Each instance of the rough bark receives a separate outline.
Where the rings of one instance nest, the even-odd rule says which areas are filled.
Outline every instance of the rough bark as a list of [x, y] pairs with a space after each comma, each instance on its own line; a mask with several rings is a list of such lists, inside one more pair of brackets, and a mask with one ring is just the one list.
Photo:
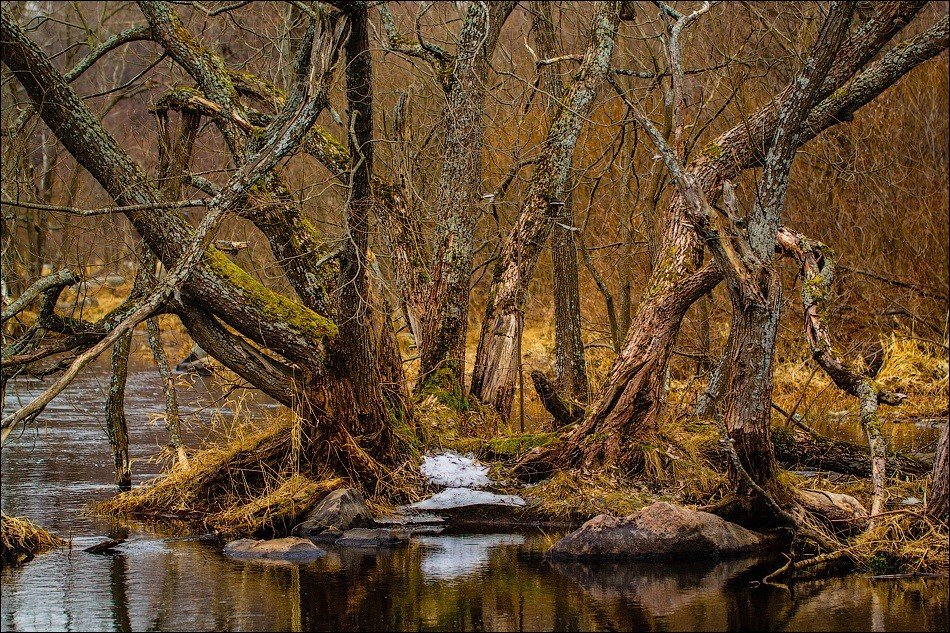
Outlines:
[[[686, 219], [687, 203], [681, 194], [674, 193], [660, 249], [644, 297], [635, 315], [625, 343], [601, 391], [590, 408], [584, 423], [564, 439], [570, 447], [540, 448], [528, 454], [521, 465], [525, 473], [579, 465], [585, 453], [593, 460], [582, 465], [596, 468], [600, 456], [611, 454], [605, 445], [612, 434], [592, 420], [610, 421], [610, 428], [622, 428], [627, 439], [647, 437], [654, 431], [663, 400], [662, 386], [643, 377], [665, 374], [680, 321], [657, 328], [658, 311], [680, 319], [688, 306], [678, 309], [681, 300], [694, 301], [704, 293], [691, 297], [680, 297], [680, 287], [707, 275], [705, 293], [723, 279], [718, 269], [696, 271], [701, 260], [700, 241]], [[919, 11], [923, 3], [890, 2], [878, 5], [873, 16], [850, 36], [839, 52], [815, 99], [824, 99], [809, 113], [807, 123], [797, 141], [802, 145], [828, 127], [841, 123], [918, 65], [934, 57], [947, 48], [947, 24], [945, 20], [928, 31], [893, 48], [876, 61], [868, 63]], [[778, 107], [771, 103], [706, 146], [688, 168], [690, 179], [710, 201], [718, 197], [723, 182], [762, 162], [760, 149], [774, 133]], [[617, 393], [627, 393], [626, 399], [651, 403], [638, 409], [615, 409], [614, 404]], [[621, 461], [632, 465], [639, 462], [635, 451], [638, 441], [626, 443]], [[773, 101], [780, 104], [787, 95], [788, 88]], [[851, 77], [864, 66], [868, 65], [857, 77]]]
[[128, 360], [132, 337], [131, 332], [119, 338], [113, 348], [112, 353], [110, 386], [105, 411], [107, 435], [113, 455], [114, 469], [114, 481], [119, 490], [130, 490], [132, 483], [132, 473], [129, 452], [129, 434], [124, 408], [125, 389], [128, 371]]
[[[748, 246], [742, 236], [735, 237], [737, 256], [730, 255], [723, 247], [712, 249], [727, 279], [733, 310], [732, 327], [735, 332], [731, 354], [731, 382], [726, 398], [725, 423], [745, 469], [758, 484], [764, 485], [772, 480], [775, 470], [774, 455], [770, 438], [772, 390], [772, 364], [782, 300], [781, 280], [774, 266], [775, 244], [787, 190], [789, 175], [799, 143], [797, 139], [837, 53], [847, 34], [854, 7], [843, 3], [833, 3], [810, 54], [777, 115], [775, 131], [768, 147], [753, 209], [748, 222]], [[739, 478], [733, 475], [734, 483], [739, 484]]]
[[[873, 468], [872, 460], [866, 447], [795, 429], [772, 432], [775, 457], [778, 461], [788, 466], [800, 466], [850, 475], [857, 477], [871, 477]], [[890, 451], [887, 456], [891, 474], [896, 477], [909, 478], [920, 477], [931, 471], [931, 465], [912, 456]]]
[[948, 447], [948, 431], [950, 425], [945, 425], [938, 442], [929, 496], [927, 503], [927, 511], [930, 516], [946, 521], [950, 515], [948, 500], [948, 488], [950, 488], [950, 447]]
[[502, 26], [514, 6], [513, 2], [471, 2], [460, 33], [452, 72], [445, 77], [446, 98], [444, 151], [437, 203], [438, 213], [429, 294], [429, 307], [422, 316], [419, 380], [416, 386], [417, 394], [434, 387], [461, 396], [464, 392], [465, 342], [468, 322], [469, 287], [474, 253], [474, 232], [481, 210], [482, 157], [484, 129], [483, 114], [490, 58]]
[[[553, 201], [559, 213], [555, 216], [551, 236], [554, 300], [555, 355], [555, 383], [558, 390], [573, 399], [586, 403], [589, 396], [584, 345], [582, 337], [577, 252], [573, 207], [573, 183], [569, 181], [565, 183], [563, 199]], [[534, 1], [531, 6], [537, 51], [541, 59], [549, 59], [561, 54], [561, 49], [557, 44], [550, 3]], [[557, 113], [558, 103], [565, 98], [566, 90], [552, 63], [539, 68], [540, 84], [548, 99], [547, 107]]]
[[544, 144], [519, 216], [504, 241], [489, 293], [469, 393], [481, 401], [492, 406], [506, 419], [510, 414], [520, 362], [517, 353], [524, 324], [523, 308], [526, 300], [526, 292], [542, 249], [563, 203], [564, 191], [578, 138], [584, 121], [589, 113], [597, 89], [609, 70], [619, 19], [619, 2], [602, 2], [594, 19], [593, 32], [575, 81], [568, 91], [556, 117], [547, 132]]
[[871, 378], [863, 372], [839, 359], [833, 348], [831, 337], [823, 317], [827, 312], [836, 259], [834, 251], [825, 245], [782, 228], [778, 233], [778, 246], [786, 253], [793, 255], [802, 267], [802, 300], [805, 319], [805, 336], [814, 359], [839, 388], [860, 399], [860, 420], [868, 439], [873, 467], [871, 475], [873, 487], [872, 516], [879, 514], [883, 510], [886, 478], [886, 464], [887, 450], [878, 413], [878, 403], [894, 405], [900, 404], [906, 396], [884, 390]]

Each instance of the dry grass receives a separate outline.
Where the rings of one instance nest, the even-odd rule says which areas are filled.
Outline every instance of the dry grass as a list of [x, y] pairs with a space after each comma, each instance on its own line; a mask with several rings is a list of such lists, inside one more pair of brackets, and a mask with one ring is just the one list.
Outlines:
[[10, 517], [5, 514], [0, 514], [0, 564], [7, 564], [16, 565], [30, 560], [38, 554], [46, 550], [66, 545], [67, 541], [51, 534], [25, 517]]
[[878, 517], [871, 528], [858, 536], [848, 549], [857, 564], [862, 570], [878, 574], [893, 573], [934, 573], [947, 574], [950, 569], [947, 524], [933, 520], [920, 512], [899, 510]]
[[615, 516], [626, 516], [659, 499], [655, 495], [630, 482], [600, 474], [581, 473], [576, 471], [559, 471], [549, 478], [531, 487], [518, 491], [533, 507], [536, 512], [553, 520], [576, 523], [601, 514], [609, 514]]

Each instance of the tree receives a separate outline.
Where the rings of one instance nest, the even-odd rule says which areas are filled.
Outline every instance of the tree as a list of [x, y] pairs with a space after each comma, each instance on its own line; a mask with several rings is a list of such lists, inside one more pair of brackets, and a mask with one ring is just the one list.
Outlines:
[[[660, 253], [620, 354], [616, 358], [605, 381], [584, 419], [553, 447], [544, 447], [526, 455], [517, 469], [532, 477], [556, 467], [616, 467], [625, 472], [636, 472], [643, 466], [641, 447], [656, 432], [660, 410], [665, 400], [665, 374], [686, 309], [720, 282], [724, 273], [716, 263], [701, 264], [701, 243], [689, 220], [689, 202], [678, 190], [671, 201]], [[796, 149], [829, 127], [851, 119], [853, 113], [879, 95], [907, 73], [947, 48], [947, 23], [943, 20], [928, 30], [893, 47], [874, 60], [888, 42], [904, 28], [922, 7], [915, 3], [884, 3], [846, 39], [819, 89], [801, 131], [794, 139]], [[790, 84], [764, 107], [708, 145], [686, 165], [684, 176], [707, 201], [718, 199], [723, 183], [750, 168], [762, 166], [764, 157], [758, 149], [768, 145], [766, 139], [774, 138], [780, 108], [795, 88]]]

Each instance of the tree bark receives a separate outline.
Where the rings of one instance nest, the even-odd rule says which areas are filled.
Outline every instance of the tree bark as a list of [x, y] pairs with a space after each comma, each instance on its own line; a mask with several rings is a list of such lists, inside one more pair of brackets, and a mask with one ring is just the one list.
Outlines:
[[927, 511], [929, 515], [940, 520], [947, 521], [950, 516], [948, 501], [948, 489], [950, 487], [950, 451], [948, 444], [948, 431], [950, 425], [944, 425], [937, 447], [935, 463], [933, 470], [929, 497], [927, 503]]
[[129, 452], [129, 434], [124, 408], [125, 389], [128, 370], [128, 360], [131, 344], [132, 332], [120, 337], [113, 348], [112, 353], [110, 388], [106, 404], [106, 427], [114, 464], [114, 481], [119, 490], [130, 490], [132, 483], [132, 473]]
[[460, 34], [452, 72], [446, 77], [445, 140], [437, 203], [438, 214], [429, 295], [429, 307], [422, 316], [419, 379], [416, 386], [417, 394], [432, 388], [453, 393], [461, 398], [464, 393], [465, 345], [468, 322], [469, 288], [474, 252], [474, 233], [481, 209], [482, 161], [484, 128], [483, 113], [490, 59], [502, 25], [514, 6], [513, 2], [471, 2]]
[[[608, 451], [606, 445], [612, 429], [621, 429], [626, 440], [649, 437], [654, 432], [664, 397], [661, 387], [647, 376], [664, 375], [686, 307], [720, 282], [723, 274], [717, 268], [696, 270], [702, 257], [700, 240], [687, 221], [687, 203], [678, 191], [674, 195], [656, 264], [623, 348], [583, 422], [555, 448], [543, 447], [529, 453], [515, 469], [527, 475], [557, 468], [632, 465], [641, 462], [636, 450], [639, 442], [626, 442], [620, 451]], [[920, 9], [923, 4], [892, 2], [878, 5], [873, 16], [850, 36], [838, 55], [816, 98], [825, 99], [812, 110], [798, 141], [800, 146], [827, 128], [840, 123], [918, 65], [947, 48], [947, 21], [886, 52], [878, 61], [868, 64], [881, 48], [904, 27]], [[691, 181], [711, 200], [717, 198], [723, 182], [750, 168], [760, 165], [763, 157], [759, 150], [774, 133], [778, 106], [768, 105], [706, 146], [688, 169]], [[616, 408], [616, 402], [622, 393], [625, 401], [644, 403], [640, 408]], [[703, 291], [696, 294], [681, 292], [684, 286], [699, 286]], [[614, 454], [618, 461], [604, 464], [602, 457]], [[786, 89], [773, 102], [782, 103], [790, 89]], [[866, 64], [866, 68], [845, 87], [845, 83]], [[658, 324], [664, 317], [676, 320], [672, 323]]]
[[[584, 344], [582, 337], [577, 252], [573, 207], [573, 183], [569, 180], [565, 184], [562, 199], [556, 200], [558, 213], [555, 217], [551, 238], [553, 273], [555, 348], [555, 383], [558, 390], [570, 398], [586, 403], [589, 395]], [[551, 4], [546, 2], [532, 2], [533, 27], [538, 54], [543, 59], [549, 59], [561, 54], [562, 49], [558, 46], [551, 12]], [[549, 64], [538, 69], [542, 87], [547, 96], [547, 108], [557, 112], [566, 92], [564, 84], [555, 72], [555, 65]]]
[[470, 395], [492, 406], [506, 419], [510, 414], [520, 362], [517, 353], [524, 324], [523, 308], [526, 300], [527, 286], [531, 279], [543, 246], [560, 211], [574, 151], [584, 120], [589, 113], [598, 87], [609, 71], [619, 20], [619, 2], [604, 2], [599, 5], [593, 26], [593, 33], [577, 76], [546, 135], [546, 139], [519, 217], [504, 241], [489, 293], [473, 372]]
[[[813, 434], [797, 429], [772, 433], [775, 458], [787, 466], [801, 466], [859, 477], [871, 477], [873, 469], [872, 460], [866, 447]], [[933, 469], [928, 463], [911, 456], [895, 452], [888, 452], [887, 459], [894, 477], [913, 478], [925, 475]]]

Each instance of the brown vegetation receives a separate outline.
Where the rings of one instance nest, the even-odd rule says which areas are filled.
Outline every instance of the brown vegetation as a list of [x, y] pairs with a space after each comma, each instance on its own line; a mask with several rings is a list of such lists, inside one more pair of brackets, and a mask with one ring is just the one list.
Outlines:
[[[572, 518], [661, 498], [702, 505], [757, 499], [817, 552], [867, 562], [889, 535], [907, 546], [886, 556], [933, 567], [933, 536], [946, 533], [946, 449], [939, 450], [928, 515], [888, 514], [899, 489], [922, 473], [917, 462], [895, 456], [890, 442], [912, 418], [947, 419], [949, 341], [947, 12], [941, 3], [538, 3], [142, 3], [3, 4], [2, 207], [3, 319], [0, 388], [4, 395], [21, 375], [57, 377], [43, 396], [3, 417], [2, 437], [42, 418], [43, 409], [87, 363], [112, 346], [113, 384], [104, 410], [121, 488], [132, 482], [122, 393], [132, 331], [144, 321], [165, 393], [166, 421], [177, 462], [165, 477], [104, 504], [110, 512], [198, 516], [208, 528], [243, 533], [282, 531], [317, 497], [348, 480], [384, 503], [414, 495], [413, 461], [424, 447], [454, 446], [501, 458], [516, 476], [547, 479], [534, 492], [553, 517]], [[235, 384], [257, 389], [285, 407], [288, 415], [191, 454], [182, 446], [176, 395], [165, 348], [182, 355], [194, 341]], [[794, 430], [823, 466], [832, 452], [863, 478], [854, 493], [871, 507], [871, 528], [847, 543], [822, 529], [822, 518], [795, 501], [800, 481], [783, 471], [772, 446]], [[866, 442], [868, 488], [852, 446]]]

